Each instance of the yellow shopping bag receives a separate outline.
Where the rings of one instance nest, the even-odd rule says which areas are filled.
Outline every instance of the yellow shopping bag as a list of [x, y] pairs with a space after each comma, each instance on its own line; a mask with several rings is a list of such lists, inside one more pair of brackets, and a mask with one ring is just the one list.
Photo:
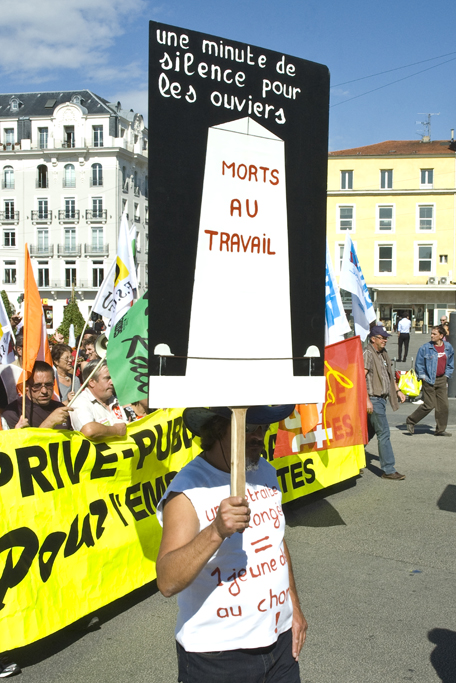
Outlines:
[[400, 377], [398, 384], [399, 389], [401, 390], [403, 394], [413, 397], [418, 396], [421, 392], [422, 385], [422, 381], [418, 379], [415, 370], [411, 369], [409, 371], [402, 375]]

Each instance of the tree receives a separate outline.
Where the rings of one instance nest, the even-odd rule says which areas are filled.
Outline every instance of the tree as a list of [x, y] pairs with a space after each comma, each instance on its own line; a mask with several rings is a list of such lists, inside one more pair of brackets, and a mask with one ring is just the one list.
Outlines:
[[2, 298], [5, 309], [9, 319], [11, 319], [11, 316], [15, 313], [15, 309], [14, 307], [9, 300], [7, 293], [4, 289], [0, 293]]
[[65, 343], [68, 343], [70, 325], [73, 323], [76, 337], [81, 333], [85, 323], [84, 317], [80, 311], [74, 295], [74, 290], [73, 290], [69, 304], [65, 307], [64, 312], [63, 320], [57, 331], [63, 335], [65, 339]]

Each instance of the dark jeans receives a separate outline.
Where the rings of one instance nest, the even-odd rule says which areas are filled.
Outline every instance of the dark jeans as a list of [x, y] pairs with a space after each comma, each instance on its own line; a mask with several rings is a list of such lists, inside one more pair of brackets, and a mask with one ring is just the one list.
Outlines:
[[422, 396], [424, 403], [417, 408], [408, 418], [407, 421], [414, 425], [416, 424], [429, 414], [435, 408], [436, 428], [436, 433], [444, 432], [447, 426], [449, 409], [448, 400], [448, 395], [447, 376], [436, 377], [434, 386], [422, 380]]
[[370, 396], [373, 407], [373, 413], [368, 415], [368, 419], [374, 430], [378, 440], [378, 447], [380, 466], [383, 471], [387, 474], [391, 474], [395, 472], [395, 459], [390, 438], [390, 430], [386, 414], [386, 408], [387, 402], [385, 398]]
[[[405, 360], [407, 356], [408, 352], [410, 338], [410, 334], [408, 333], [401, 333], [399, 334], [398, 343], [398, 356], [400, 361], [402, 358]], [[402, 356], [402, 348], [404, 344], [404, 356]]]
[[267, 647], [251, 649], [242, 649], [203, 653], [197, 652], [188, 652], [176, 641], [178, 661], [178, 682], [183, 683], [300, 683], [299, 666], [292, 656], [292, 634], [291, 629], [279, 636], [277, 642]]

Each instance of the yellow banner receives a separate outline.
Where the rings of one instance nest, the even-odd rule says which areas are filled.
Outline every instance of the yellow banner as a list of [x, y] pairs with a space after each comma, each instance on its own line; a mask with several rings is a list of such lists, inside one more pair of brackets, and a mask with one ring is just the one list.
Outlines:
[[[79, 433], [34, 429], [0, 431], [0, 616], [3, 650], [10, 650], [46, 636], [156, 578], [155, 563], [162, 532], [155, 515], [156, 505], [172, 479], [182, 467], [200, 452], [200, 447], [183, 426], [181, 409], [156, 412], [128, 426], [126, 437], [95, 443], [88, 441]], [[363, 446], [271, 459], [276, 435], [269, 434], [267, 456], [275, 468], [287, 502], [357, 474], [364, 463]]]

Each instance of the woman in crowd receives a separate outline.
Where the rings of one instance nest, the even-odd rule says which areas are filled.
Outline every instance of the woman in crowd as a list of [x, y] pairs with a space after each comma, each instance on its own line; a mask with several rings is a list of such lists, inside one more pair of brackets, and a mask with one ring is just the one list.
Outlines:
[[57, 344], [51, 347], [51, 353], [54, 365], [56, 369], [60, 396], [60, 399], [64, 405], [68, 405], [75, 393], [80, 387], [80, 381], [76, 376], [73, 393], [72, 389], [73, 368], [72, 361], [72, 350], [70, 346], [63, 344]]

